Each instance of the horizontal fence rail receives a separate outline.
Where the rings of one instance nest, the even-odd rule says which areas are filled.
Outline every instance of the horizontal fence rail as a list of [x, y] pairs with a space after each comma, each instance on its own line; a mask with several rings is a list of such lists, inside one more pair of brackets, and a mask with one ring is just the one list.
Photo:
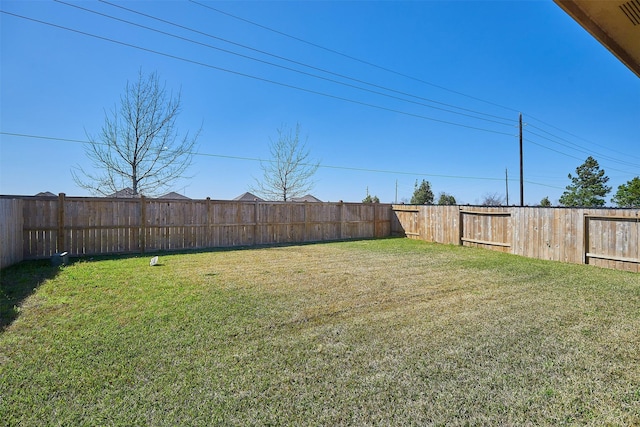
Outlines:
[[411, 238], [440, 243], [479, 247], [534, 258], [581, 264], [590, 264], [608, 268], [640, 272], [640, 209], [605, 209], [514, 207], [446, 206], [435, 206], [393, 205], [394, 216], [393, 232]]
[[[13, 212], [10, 216], [21, 222], [11, 228], [19, 228], [20, 244], [11, 243], [21, 250], [21, 259], [34, 259], [51, 257], [54, 253], [67, 252], [72, 256], [98, 255], [260, 245], [265, 244], [296, 243], [351, 239], [385, 237], [390, 236], [392, 211], [389, 204], [285, 202], [195, 200], [174, 200], [145, 198], [95, 198], [69, 197], [62, 194], [56, 197], [19, 197], [20, 214]], [[3, 201], [11, 200], [3, 196]]]

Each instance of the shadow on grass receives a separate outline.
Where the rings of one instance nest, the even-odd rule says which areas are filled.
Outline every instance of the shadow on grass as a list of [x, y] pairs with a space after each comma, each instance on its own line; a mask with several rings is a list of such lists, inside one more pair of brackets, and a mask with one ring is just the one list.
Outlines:
[[2, 333], [11, 323], [17, 319], [20, 313], [20, 308], [25, 299], [34, 293], [37, 288], [47, 280], [55, 277], [60, 271], [60, 267], [52, 267], [50, 260], [39, 260], [37, 261], [24, 261], [13, 266], [0, 270], [0, 333]]

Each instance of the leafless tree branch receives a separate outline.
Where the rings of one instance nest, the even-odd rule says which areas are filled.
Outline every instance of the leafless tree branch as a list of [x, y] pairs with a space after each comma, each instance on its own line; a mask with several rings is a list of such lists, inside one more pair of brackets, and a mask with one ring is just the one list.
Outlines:
[[305, 141], [300, 141], [300, 125], [296, 124], [295, 131], [288, 129], [284, 126], [277, 130], [278, 136], [276, 140], [271, 139], [269, 147], [271, 157], [271, 161], [261, 162], [261, 168], [263, 172], [262, 180], [255, 179], [255, 185], [250, 190], [268, 200], [288, 201], [292, 198], [302, 196], [314, 187], [313, 176], [321, 164], [311, 159], [310, 152]]
[[89, 144], [84, 148], [91, 165], [92, 172], [88, 172], [89, 166], [78, 166], [71, 172], [75, 183], [95, 194], [105, 195], [119, 191], [127, 187], [131, 188], [133, 195], [143, 195], [152, 196], [168, 189], [175, 180], [185, 177], [186, 170], [191, 166], [200, 129], [191, 137], [187, 134], [180, 138], [176, 124], [177, 117], [181, 110], [181, 94], [167, 93], [165, 86], [161, 85], [157, 73], [145, 75], [140, 71], [137, 80], [133, 83], [127, 82], [124, 93], [120, 96], [120, 104], [109, 113], [105, 113], [105, 121], [97, 139], [88, 134]]

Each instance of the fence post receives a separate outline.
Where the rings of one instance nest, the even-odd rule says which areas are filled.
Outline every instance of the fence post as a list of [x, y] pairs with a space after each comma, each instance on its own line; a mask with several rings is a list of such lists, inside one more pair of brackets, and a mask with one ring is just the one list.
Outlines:
[[65, 193], [59, 193], [58, 197], [57, 228], [57, 239], [56, 252], [61, 253], [65, 251], [65, 238], [64, 227], [65, 217], [64, 213], [65, 211], [64, 207], [65, 201]]
[[344, 215], [344, 203], [341, 199], [339, 202], [340, 206], [340, 239], [344, 239], [345, 230]]
[[459, 232], [459, 245], [463, 247], [463, 239], [464, 235], [463, 224], [464, 224], [463, 219], [464, 213], [460, 206], [458, 206], [459, 218], [458, 230]]
[[146, 245], [146, 209], [145, 196], [141, 195], [140, 198], [141, 207], [140, 234], [140, 249], [141, 253], [145, 253]]
[[308, 233], [307, 230], [309, 226], [307, 212], [308, 203], [305, 199], [304, 204], [303, 216], [304, 218], [304, 225], [303, 234], [302, 238], [303, 242], [307, 242], [307, 237]]
[[259, 203], [257, 199], [255, 199], [254, 202], [254, 240], [253, 238], [254, 244], [261, 244], [262, 240], [258, 241], [258, 237], [262, 235], [259, 229]]
[[211, 198], [207, 196], [206, 201], [206, 222], [205, 237], [204, 241], [207, 246], [213, 246], [212, 229], [211, 223], [212, 225], [211, 204]]
[[589, 218], [586, 212], [583, 216], [583, 243], [582, 260], [583, 264], [589, 264], [589, 259], [587, 255], [589, 251]]
[[378, 237], [378, 228], [377, 215], [377, 211], [376, 204], [374, 203], [372, 203], [373, 213], [373, 236], [371, 236], [375, 238]]

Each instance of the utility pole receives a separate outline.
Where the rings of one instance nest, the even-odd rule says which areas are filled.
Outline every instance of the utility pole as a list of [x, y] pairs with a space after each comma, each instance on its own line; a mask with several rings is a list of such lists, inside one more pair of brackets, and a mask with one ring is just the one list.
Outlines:
[[519, 115], [519, 140], [520, 162], [520, 207], [524, 206], [524, 193], [523, 170], [523, 139], [522, 112]]
[[506, 167], [505, 172], [506, 192], [506, 205], [509, 206], [509, 194], [508, 177], [508, 170]]
[[398, 181], [396, 178], [395, 193], [395, 204], [399, 203], [398, 202]]

